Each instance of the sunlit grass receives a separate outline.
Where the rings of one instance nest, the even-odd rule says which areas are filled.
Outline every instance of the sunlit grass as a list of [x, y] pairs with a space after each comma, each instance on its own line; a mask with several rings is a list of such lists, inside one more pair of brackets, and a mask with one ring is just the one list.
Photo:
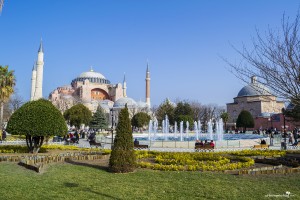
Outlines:
[[78, 199], [82, 200], [87, 199], [186, 199], [266, 199], [265, 195], [270, 194], [284, 194], [287, 190], [296, 195], [294, 199], [300, 199], [300, 174], [284, 175], [265, 175], [256, 177], [250, 176], [238, 176], [216, 173], [184, 172], [166, 172], [147, 170], [138, 170], [134, 173], [122, 174], [113, 174], [101, 169], [94, 165], [83, 166], [70, 164], [54, 164], [47, 167], [45, 172], [41, 174], [25, 169], [13, 163], [0, 163], [0, 199], [20, 199], [24, 200], [41, 199], [70, 199], [74, 200]]

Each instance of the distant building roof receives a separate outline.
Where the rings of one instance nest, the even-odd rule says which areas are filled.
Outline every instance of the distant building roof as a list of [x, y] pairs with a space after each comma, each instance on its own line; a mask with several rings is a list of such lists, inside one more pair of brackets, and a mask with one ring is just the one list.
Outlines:
[[269, 89], [270, 88], [268, 88], [261, 84], [256, 81], [256, 77], [252, 77], [251, 79], [251, 83], [248, 85], [242, 88], [239, 92], [237, 96], [237, 97], [250, 96], [255, 96], [268, 95], [272, 95]]

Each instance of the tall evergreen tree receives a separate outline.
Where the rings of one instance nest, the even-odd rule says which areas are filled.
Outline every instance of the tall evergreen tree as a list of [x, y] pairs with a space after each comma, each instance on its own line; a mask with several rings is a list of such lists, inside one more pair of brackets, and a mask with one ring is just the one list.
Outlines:
[[119, 118], [118, 123], [116, 129], [116, 135], [109, 162], [109, 168], [111, 172], [119, 173], [123, 173], [130, 172], [134, 171], [136, 164], [136, 158], [133, 147], [134, 147], [133, 140], [131, 123], [130, 121], [128, 109], [126, 104], [125, 109], [122, 109], [119, 115], [118, 120]]
[[254, 120], [250, 112], [249, 112], [245, 110], [243, 110], [239, 115], [236, 122], [236, 126], [238, 127], [242, 127], [243, 129], [243, 133], [247, 132], [246, 131], [246, 128], [253, 128], [254, 126]]
[[89, 126], [93, 129], [97, 129], [98, 131], [98, 129], [102, 130], [103, 129], [107, 129], [108, 125], [108, 123], [107, 119], [103, 110], [99, 105], [96, 111], [93, 116]]
[[175, 107], [174, 106], [170, 101], [169, 99], [166, 99], [158, 108], [155, 114], [157, 119], [161, 126], [162, 121], [164, 120], [166, 115], [168, 116], [169, 121], [170, 125], [174, 125], [174, 111]]

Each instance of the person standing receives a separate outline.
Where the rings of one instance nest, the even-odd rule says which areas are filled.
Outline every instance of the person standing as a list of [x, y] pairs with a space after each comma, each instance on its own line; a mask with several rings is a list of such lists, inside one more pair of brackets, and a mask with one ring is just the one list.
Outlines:
[[7, 134], [6, 136], [6, 132], [3, 128], [2, 133], [2, 141], [5, 141]]

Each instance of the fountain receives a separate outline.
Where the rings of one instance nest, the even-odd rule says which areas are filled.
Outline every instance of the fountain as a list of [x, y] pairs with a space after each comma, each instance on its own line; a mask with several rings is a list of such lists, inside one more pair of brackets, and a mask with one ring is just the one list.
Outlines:
[[175, 120], [174, 129], [174, 137], [177, 138], [177, 122]]
[[153, 126], [154, 137], [153, 140], [156, 140], [157, 134], [158, 125], [158, 121], [155, 117], [154, 119]]
[[162, 134], [165, 134], [165, 120], [162, 120]]
[[208, 132], [210, 141], [211, 140], [213, 140], [213, 136], [212, 133], [213, 135], [212, 121], [211, 119], [210, 119], [207, 125], [208, 127]]
[[194, 121], [194, 128], [196, 140], [199, 140], [199, 134], [198, 125], [196, 121]]
[[188, 140], [189, 136], [189, 123], [190, 122], [186, 121], [186, 137]]
[[224, 134], [223, 125], [223, 120], [221, 119], [219, 119], [217, 125], [218, 123], [217, 136], [218, 141], [224, 140], [223, 139], [223, 132]]
[[148, 140], [151, 141], [151, 136], [153, 128], [153, 121], [151, 120], [149, 121], [148, 130]]
[[181, 121], [180, 124], [180, 141], [183, 141], [183, 121]]
[[198, 127], [199, 133], [200, 135], [202, 131], [201, 130], [201, 126], [202, 128], [200, 120], [198, 120]]
[[[190, 126], [189, 122], [182, 121], [179, 123], [175, 121], [174, 126], [172, 129], [172, 133], [169, 132], [170, 128], [169, 127], [169, 120], [167, 116], [166, 116], [162, 124], [162, 132], [158, 133], [158, 122], [156, 118], [149, 121], [148, 133], [147, 135], [143, 134], [134, 134], [134, 138], [140, 138], [139, 141], [162, 141], [160, 140], [169, 141], [175, 141], [186, 142], [198, 140], [213, 140], [217, 141], [230, 140], [258, 139], [264, 136], [260, 136], [251, 134], [224, 134], [223, 121], [220, 119], [216, 120], [215, 125], [216, 128], [215, 131], [213, 129], [214, 125], [211, 119], [207, 122], [207, 132], [202, 134], [201, 128], [203, 124], [201, 124], [200, 120], [193, 122], [192, 132], [191, 135], [189, 130]], [[218, 142], [218, 145], [224, 145], [224, 142]], [[186, 128], [184, 127], [184, 123], [186, 123]], [[149, 145], [154, 144], [153, 142]]]

